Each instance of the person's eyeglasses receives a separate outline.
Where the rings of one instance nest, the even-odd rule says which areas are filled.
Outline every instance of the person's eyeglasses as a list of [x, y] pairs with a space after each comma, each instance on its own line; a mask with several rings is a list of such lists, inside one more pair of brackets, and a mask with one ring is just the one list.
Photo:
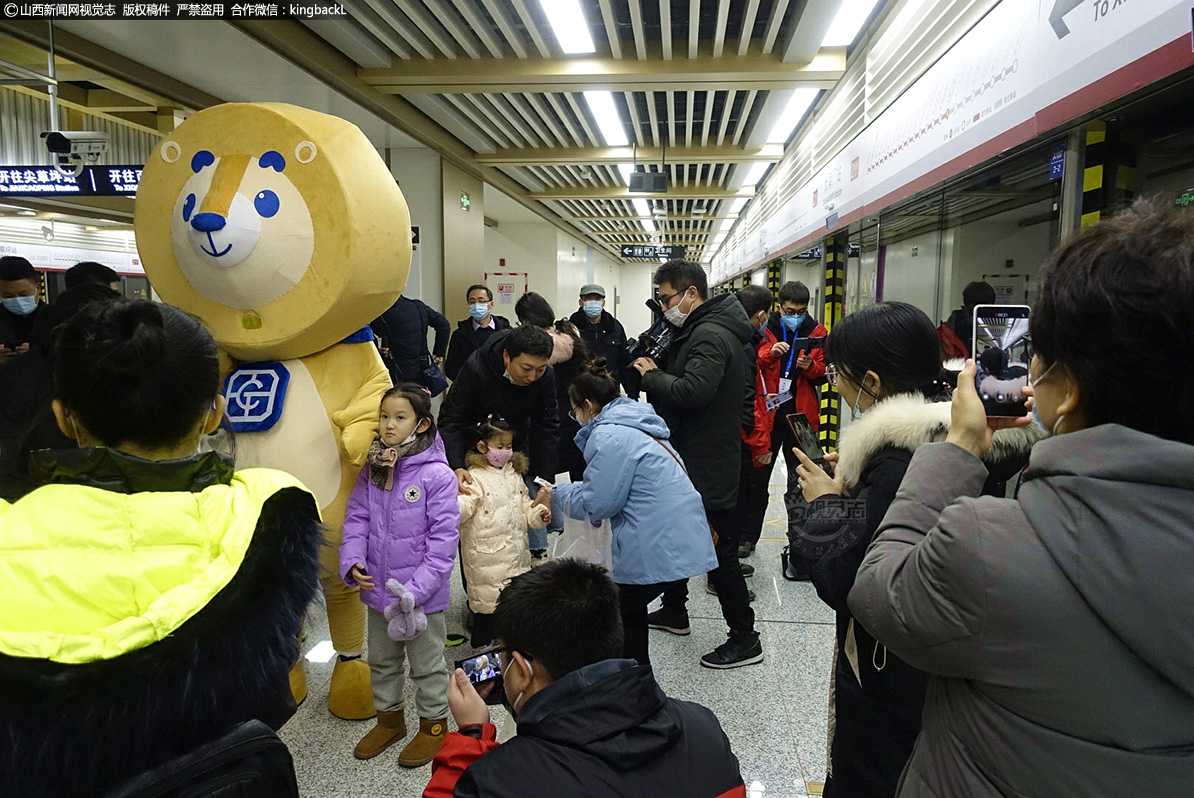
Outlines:
[[682, 295], [687, 289], [683, 291], [676, 292], [665, 298], [661, 295], [659, 300], [661, 306], [665, 309], [670, 308], [672, 300]]
[[794, 310], [786, 309], [782, 311], [782, 314], [786, 316], [804, 315], [807, 311], [807, 305], [806, 307]]
[[579, 423], [579, 420], [576, 415], [575, 411], [573, 411], [569, 410], [568, 415], [573, 421], [578, 421]]
[[838, 383], [838, 373], [834, 365], [830, 364], [826, 366], [825, 373], [826, 381], [830, 387], [837, 387]]

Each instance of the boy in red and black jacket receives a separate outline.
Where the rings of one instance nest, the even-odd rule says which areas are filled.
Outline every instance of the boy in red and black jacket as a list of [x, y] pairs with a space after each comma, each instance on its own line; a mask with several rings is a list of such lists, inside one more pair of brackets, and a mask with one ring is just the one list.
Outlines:
[[[484, 796], [488, 798], [555, 798], [562, 796], [684, 795], [693, 798], [745, 798], [746, 792], [737, 760], [714, 714], [700, 705], [667, 698], [655, 681], [650, 668], [621, 657], [623, 634], [617, 587], [602, 567], [571, 559], [559, 559], [514, 578], [501, 594], [493, 620], [501, 645], [502, 688], [518, 724], [518, 736], [499, 746], [483, 696], [473, 687], [463, 670], [457, 669], [449, 689], [449, 704], [460, 731], [449, 734], [436, 758], [424, 798]], [[486, 696], [495, 683], [481, 686]]]
[[[825, 366], [822, 347], [796, 345], [800, 339], [824, 339], [829, 331], [809, 313], [810, 292], [802, 282], [790, 281], [782, 286], [779, 293], [779, 310], [771, 315], [763, 331], [764, 336], [758, 347], [758, 365], [768, 381], [773, 374], [779, 393], [788, 393], [792, 397], [776, 408], [771, 443], [772, 461], [768, 467], [768, 481], [775, 461], [775, 454], [782, 450], [790, 475], [799, 464], [792, 449], [799, 444], [786, 420], [788, 414], [804, 414], [815, 431], [819, 429], [820, 401], [816, 383], [825, 376]], [[739, 557], [747, 556], [754, 550], [754, 543], [749, 543], [749, 551], [744, 552], [745, 546], [740, 546]]]

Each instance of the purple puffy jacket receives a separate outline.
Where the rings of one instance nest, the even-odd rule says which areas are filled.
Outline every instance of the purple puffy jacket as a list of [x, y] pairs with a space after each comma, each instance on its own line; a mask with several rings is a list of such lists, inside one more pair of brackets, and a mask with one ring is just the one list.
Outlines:
[[417, 606], [430, 613], [447, 609], [450, 595], [449, 578], [457, 552], [459, 521], [457, 478], [446, 460], [444, 447], [437, 432], [428, 450], [398, 461], [392, 490], [383, 490], [372, 484], [366, 464], [348, 501], [340, 550], [340, 576], [350, 586], [355, 586], [347, 575], [354, 564], [362, 563], [375, 584], [371, 591], [361, 590], [361, 599], [369, 607], [380, 612], [396, 599], [386, 591], [386, 580], [397, 579], [412, 592]]

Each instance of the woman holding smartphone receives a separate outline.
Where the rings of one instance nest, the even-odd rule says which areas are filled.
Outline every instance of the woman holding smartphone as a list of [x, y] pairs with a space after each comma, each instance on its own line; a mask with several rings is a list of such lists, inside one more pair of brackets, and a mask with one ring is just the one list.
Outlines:
[[[802, 524], [790, 523], [791, 545], [808, 559], [812, 580], [821, 599], [836, 611], [837, 645], [833, 680], [834, 702], [830, 746], [830, 772], [823, 794], [853, 798], [891, 798], [918, 735], [928, 676], [885, 650], [853, 617], [846, 602], [860, 563], [905, 474], [914, 451], [920, 444], [944, 439], [950, 427], [949, 389], [953, 378], [943, 374], [940, 343], [934, 325], [922, 311], [904, 302], [882, 302], [850, 314], [835, 325], [825, 343], [828, 377], [855, 419], [842, 433], [837, 451], [824, 459], [834, 467], [832, 478], [797, 447], [794, 451], [802, 464], [796, 468], [797, 482], [810, 506]], [[1037, 435], [1026, 429], [1003, 431], [991, 453], [991, 468], [1000, 477], [1021, 468]]]
[[[999, 427], [1030, 421], [987, 418], [971, 380], [959, 380], [947, 442], [919, 448], [857, 576], [848, 607], [891, 651], [932, 675], [921, 736], [901, 783], [900, 796], [1101, 795], [1189, 795], [1194, 772], [1194, 623], [1189, 577], [1194, 565], [1194, 373], [1187, 361], [1194, 344], [1194, 218], [1159, 203], [1142, 202], [1064, 243], [1046, 268], [1032, 322], [1036, 354], [1030, 369], [1032, 416], [1050, 436], [1035, 447], [1016, 499], [979, 497], [990, 447], [1005, 433]], [[1146, 395], [1121, 379], [1125, 361], [1146, 382]]]

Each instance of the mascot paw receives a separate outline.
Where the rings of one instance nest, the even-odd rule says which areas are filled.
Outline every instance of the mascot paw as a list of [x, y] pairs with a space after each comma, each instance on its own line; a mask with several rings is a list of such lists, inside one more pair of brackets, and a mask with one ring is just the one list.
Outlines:
[[363, 720], [371, 718], [376, 715], [370, 684], [370, 671], [367, 663], [360, 658], [344, 661], [336, 660], [329, 690], [328, 709], [337, 717], [348, 720]]

